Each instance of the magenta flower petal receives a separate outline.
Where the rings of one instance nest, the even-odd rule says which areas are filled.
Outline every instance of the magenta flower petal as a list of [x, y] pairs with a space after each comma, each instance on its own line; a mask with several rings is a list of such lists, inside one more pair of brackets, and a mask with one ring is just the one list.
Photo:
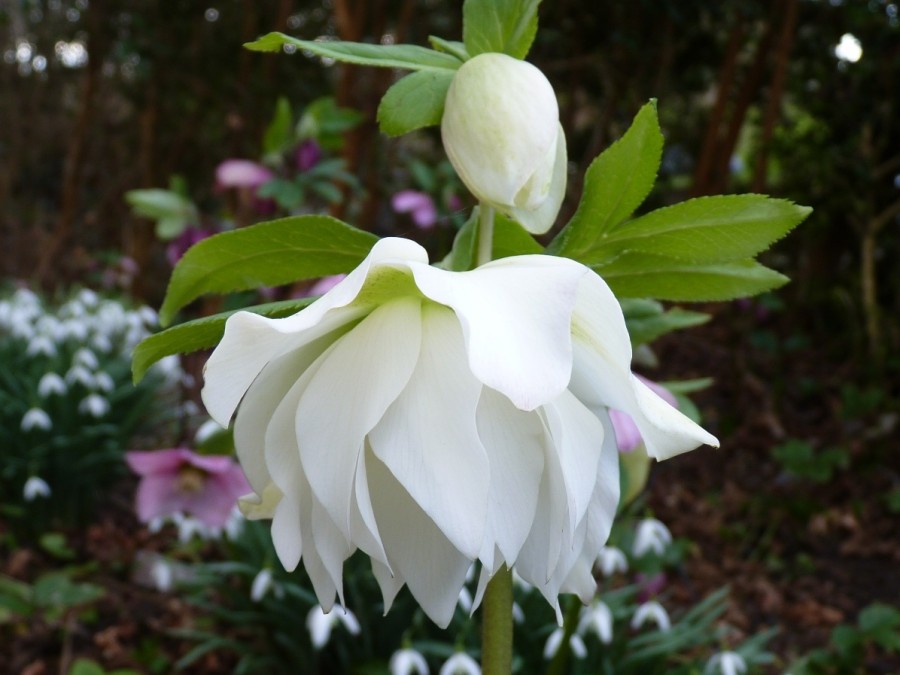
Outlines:
[[143, 476], [173, 472], [186, 462], [191, 451], [183, 448], [148, 451], [132, 451], [125, 453], [126, 461], [129, 467], [136, 475]]
[[417, 226], [423, 229], [427, 229], [433, 226], [437, 219], [437, 210], [431, 197], [426, 193], [410, 190], [405, 190], [395, 194], [392, 199], [392, 207], [396, 213], [409, 213]]
[[272, 179], [275, 175], [266, 167], [253, 161], [241, 159], [229, 159], [220, 163], [216, 169], [216, 182], [219, 187], [226, 188], [255, 188]]
[[139, 520], [146, 523], [158, 517], [169, 515], [179, 510], [177, 502], [180, 503], [177, 492], [177, 471], [169, 473], [160, 473], [153, 475], [147, 475], [140, 481], [136, 498], [136, 509]]
[[297, 148], [295, 154], [295, 160], [297, 168], [301, 171], [307, 171], [314, 167], [322, 158], [322, 152], [321, 148], [316, 141], [309, 139], [300, 144]]

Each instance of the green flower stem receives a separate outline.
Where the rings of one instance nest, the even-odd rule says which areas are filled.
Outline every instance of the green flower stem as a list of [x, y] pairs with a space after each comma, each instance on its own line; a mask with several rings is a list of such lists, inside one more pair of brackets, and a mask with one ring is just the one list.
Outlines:
[[482, 645], [482, 675], [510, 675], [511, 671], [513, 638], [513, 629], [512, 608], [513, 600], [511, 571], [505, 565], [491, 579], [486, 589], [483, 602]]
[[576, 629], [578, 622], [582, 605], [577, 598], [572, 597], [567, 600], [569, 600], [564, 619], [564, 635], [559, 647], [550, 664], [547, 671], [547, 675], [563, 675], [567, 672], [567, 668], [570, 655], [570, 640]]
[[477, 244], [477, 248], [476, 267], [491, 261], [493, 250], [494, 208], [482, 203], [479, 206], [479, 220]]

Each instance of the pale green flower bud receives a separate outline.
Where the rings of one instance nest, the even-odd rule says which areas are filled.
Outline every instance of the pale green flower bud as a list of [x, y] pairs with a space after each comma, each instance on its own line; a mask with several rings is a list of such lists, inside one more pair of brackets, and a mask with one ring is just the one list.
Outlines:
[[471, 59], [462, 65], [454, 77], [447, 96], [441, 129], [444, 146], [452, 164], [467, 187], [481, 201], [518, 221], [532, 233], [545, 233], [554, 222], [564, 195], [566, 179], [566, 158], [565, 137], [559, 122], [558, 106], [552, 86], [540, 70], [528, 63], [499, 53], [484, 53]]

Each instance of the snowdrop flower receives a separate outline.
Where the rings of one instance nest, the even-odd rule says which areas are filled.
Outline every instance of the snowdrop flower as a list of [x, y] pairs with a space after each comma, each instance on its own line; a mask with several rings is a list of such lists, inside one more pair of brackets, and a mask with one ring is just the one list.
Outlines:
[[[548, 638], [545, 644], [543, 655], [545, 659], [552, 659], [559, 649], [562, 643], [564, 636], [564, 629], [561, 627], [554, 630]], [[569, 646], [572, 652], [577, 658], [582, 659], [587, 655], [587, 648], [582, 638], [576, 633], [570, 637]]]
[[248, 493], [249, 487], [241, 470], [230, 457], [214, 455], [198, 455], [184, 448], [176, 448], [156, 451], [133, 451], [126, 453], [126, 461], [130, 469], [141, 477], [136, 498], [136, 511], [141, 522], [149, 522], [155, 518], [183, 511], [193, 514], [207, 527], [223, 527], [226, 523], [238, 496]]
[[670, 619], [665, 609], [657, 601], [648, 601], [639, 606], [632, 618], [631, 627], [636, 630], [643, 626], [649, 620], [656, 624], [659, 630], [666, 633], [671, 627]]
[[415, 225], [424, 230], [432, 228], [437, 220], [437, 211], [433, 199], [426, 193], [413, 190], [403, 190], [393, 195], [391, 202], [393, 210], [398, 213], [409, 213]]
[[643, 520], [638, 524], [632, 550], [634, 556], [638, 557], [642, 556], [651, 551], [658, 555], [663, 554], [668, 545], [672, 542], [672, 535], [666, 526], [659, 520], [652, 518], [648, 518]]
[[518, 603], [514, 602], [512, 608], [512, 616], [514, 622], [521, 625], [525, 622], [525, 616], [524, 612], [521, 607]]
[[730, 651], [724, 651], [715, 654], [709, 659], [704, 670], [704, 674], [714, 675], [719, 672], [722, 675], [741, 675], [747, 671], [747, 665], [745, 660], [740, 654]]
[[157, 590], [161, 592], [167, 592], [172, 589], [174, 580], [174, 571], [169, 561], [161, 557], [157, 557], [153, 562], [150, 569], [150, 575]]
[[35, 335], [29, 342], [25, 352], [27, 356], [32, 356], [42, 355], [49, 358], [54, 358], [57, 354], [57, 349], [53, 340], [49, 337], [45, 335]]
[[77, 383], [81, 384], [84, 388], [92, 389], [95, 385], [95, 378], [91, 371], [86, 368], [82, 365], [76, 364], [71, 367], [67, 372], [65, 376], [65, 382], [70, 385]]
[[38, 395], [42, 398], [46, 399], [52, 395], [64, 395], [67, 391], [66, 383], [61, 376], [56, 373], [48, 372], [42, 376], [38, 384]]
[[97, 306], [99, 302], [99, 296], [93, 290], [85, 288], [85, 289], [80, 290], [77, 296], [77, 300], [86, 308], [93, 308]]
[[259, 602], [273, 586], [273, 576], [271, 568], [263, 568], [256, 575], [251, 585], [250, 597], [253, 602]]
[[598, 556], [597, 563], [604, 577], [609, 577], [617, 572], [624, 573], [628, 571], [628, 563], [624, 553], [619, 548], [608, 546], [604, 546], [600, 551]]
[[630, 373], [630, 341], [618, 302], [599, 276], [571, 259], [539, 255], [505, 258], [464, 273], [429, 267], [425, 250], [412, 241], [390, 238], [378, 241], [364, 262], [331, 290], [296, 315], [276, 320], [241, 311], [228, 318], [222, 341], [207, 363], [202, 398], [212, 418], [226, 426], [234, 415], [235, 448], [256, 495], [242, 502], [247, 517], [271, 517], [274, 545], [284, 567], [293, 571], [302, 557], [320, 603], [327, 609], [342, 592], [342, 564], [357, 548], [369, 555], [387, 607], [405, 583], [431, 620], [445, 627], [452, 617], [467, 570], [477, 558], [483, 565], [475, 605], [489, 577], [505, 564], [538, 589], [558, 612], [558, 593], [575, 592], [588, 603], [597, 589], [591, 568], [609, 532], [619, 497], [618, 455], [607, 409], [626, 409], [640, 427], [650, 455], [662, 459], [717, 440], [665, 402]]
[[310, 610], [307, 616], [307, 626], [313, 646], [317, 649], [324, 647], [329, 641], [332, 631], [336, 625], [341, 623], [350, 634], [357, 635], [362, 631], [357, 619], [352, 612], [340, 606], [336, 606], [326, 613], [321, 606], [317, 605]]
[[93, 392], [79, 402], [78, 409], [81, 414], [89, 415], [95, 418], [101, 418], [109, 412], [110, 408], [109, 402], [102, 395]]
[[46, 498], [51, 496], [51, 490], [48, 484], [42, 479], [36, 476], [32, 476], [28, 478], [23, 487], [23, 498], [29, 502], [34, 501], [37, 497]]
[[605, 644], [611, 643], [613, 635], [613, 619], [611, 611], [607, 605], [601, 601], [597, 601], [591, 606], [582, 610], [579, 622], [577, 629], [577, 633], [583, 635], [587, 632], [592, 632]]
[[204, 422], [197, 430], [194, 436], [195, 443], [199, 445], [202, 444], [212, 437], [226, 430], [214, 420], [210, 419]]
[[473, 598], [467, 587], [463, 586], [460, 590], [458, 598], [458, 604], [464, 612], [471, 613], [473, 606]]
[[223, 528], [226, 538], [230, 541], [236, 541], [243, 530], [245, 519], [243, 515], [236, 504], [233, 507]]
[[116, 387], [113, 379], [106, 371], [100, 371], [95, 374], [95, 380], [94, 385], [97, 390], [107, 393], [111, 392]]
[[429, 675], [429, 670], [425, 658], [418, 652], [410, 648], [397, 650], [391, 657], [389, 663], [389, 668], [392, 675], [413, 675], [414, 672], [418, 675]]
[[444, 663], [439, 671], [439, 675], [481, 675], [481, 669], [479, 664], [470, 656], [464, 652], [457, 652]]
[[73, 365], [80, 365], [90, 370], [97, 370], [99, 363], [97, 357], [90, 349], [83, 347], [76, 351], [72, 358]]
[[36, 407], [28, 410], [22, 418], [20, 425], [22, 431], [27, 432], [33, 429], [37, 429], [46, 431], [52, 429], [52, 422], [48, 413], [41, 409]]
[[111, 340], [106, 334], [96, 334], [91, 338], [90, 345], [96, 351], [102, 353], [110, 353], [114, 347]]
[[482, 203], [492, 206], [521, 223], [530, 232], [537, 234], [546, 232], [556, 219], [565, 192], [566, 178], [566, 145], [553, 88], [539, 69], [529, 63], [498, 53], [483, 53], [464, 63], [455, 74], [447, 94], [441, 126], [442, 140], [451, 163], [467, 187]]

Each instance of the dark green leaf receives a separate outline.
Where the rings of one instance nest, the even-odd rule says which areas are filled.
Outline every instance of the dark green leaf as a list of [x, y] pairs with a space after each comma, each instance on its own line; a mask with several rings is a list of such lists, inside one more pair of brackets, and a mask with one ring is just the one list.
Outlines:
[[266, 52], [279, 51], [285, 45], [292, 45], [300, 49], [308, 51], [318, 56], [361, 65], [418, 70], [455, 70], [462, 64], [457, 58], [445, 53], [414, 45], [384, 45], [339, 41], [310, 41], [297, 39], [281, 33], [273, 32], [244, 45], [249, 50]]
[[309, 215], [285, 218], [215, 235], [199, 242], [185, 253], [174, 269], [160, 313], [160, 323], [164, 326], [169, 324], [178, 310], [205, 293], [223, 293], [289, 283], [300, 280], [348, 272], [361, 262], [377, 240], [375, 236], [327, 216]]
[[641, 108], [625, 135], [597, 157], [586, 172], [581, 200], [573, 217], [547, 249], [552, 252], [586, 262], [589, 252], [601, 243], [606, 235], [635, 211], [645, 199], [654, 185], [662, 154], [663, 138], [658, 122], [655, 99]]
[[223, 336], [226, 319], [237, 311], [249, 311], [273, 318], [288, 316], [297, 312], [312, 302], [312, 298], [301, 298], [265, 304], [221, 313], [183, 323], [147, 337], [136, 346], [132, 358], [132, 369], [134, 384], [138, 383], [153, 364], [163, 358], [174, 354], [187, 353], [213, 347]]
[[788, 278], [752, 260], [743, 260], [717, 264], [700, 265], [655, 255], [640, 253], [626, 253], [608, 264], [592, 266], [605, 280], [617, 296], [627, 298], [649, 298], [674, 301], [702, 301], [725, 300], [754, 295], [783, 285], [788, 282]]
[[462, 62], [467, 61], [470, 57], [463, 42], [445, 40], [439, 37], [429, 35], [428, 40], [433, 49], [455, 56]]
[[467, 53], [472, 56], [487, 52], [497, 52], [507, 54], [518, 59], [524, 59], [528, 52], [536, 34], [538, 23], [537, 13], [540, 0], [466, 0], [463, 6], [463, 29], [464, 43]]
[[266, 155], [282, 152], [293, 143], [293, 113], [289, 101], [284, 97], [279, 97], [277, 101], [274, 116], [264, 133], [263, 142], [263, 150]]
[[625, 298], [621, 302], [631, 340], [634, 346], [650, 342], [669, 332], [705, 323], [710, 318], [708, 314], [684, 310], [676, 307], [665, 311], [662, 305], [652, 300], [632, 298]]
[[[531, 235], [516, 222], [500, 214], [495, 214], [492, 260], [518, 255], [535, 254], [541, 253], [543, 249]], [[477, 231], [478, 211], [476, 206], [472, 215], [456, 236], [451, 252], [444, 259], [441, 264], [444, 268], [458, 271], [464, 271], [474, 268], [476, 254], [475, 235]]]
[[415, 72], [404, 77], [391, 86], [383, 98], [378, 108], [377, 118], [382, 131], [389, 136], [399, 136], [419, 128], [440, 124], [447, 92], [453, 77], [453, 71], [432, 71]]

